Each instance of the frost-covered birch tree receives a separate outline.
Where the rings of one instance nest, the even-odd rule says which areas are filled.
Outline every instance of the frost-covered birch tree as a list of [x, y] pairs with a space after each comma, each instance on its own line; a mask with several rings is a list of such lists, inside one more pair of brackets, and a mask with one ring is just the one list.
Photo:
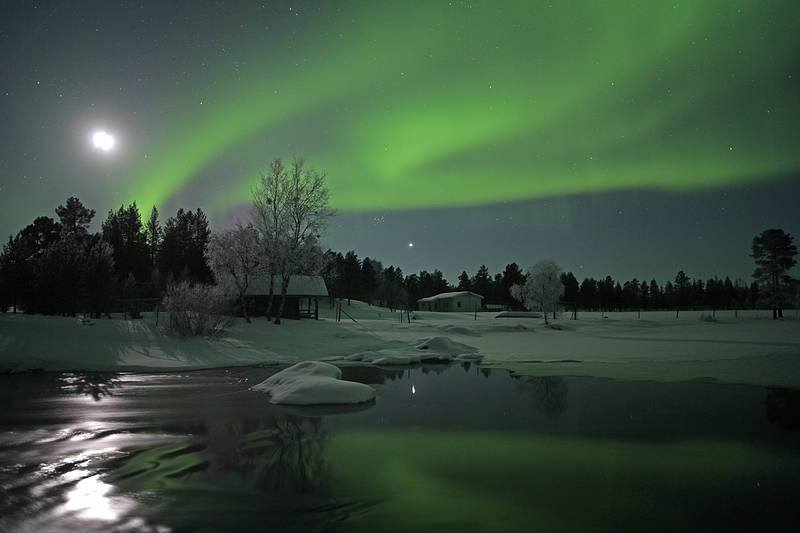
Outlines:
[[252, 224], [243, 225], [237, 224], [235, 228], [226, 230], [212, 235], [209, 245], [208, 254], [209, 263], [219, 283], [233, 290], [236, 294], [241, 311], [247, 322], [251, 323], [246, 307], [245, 296], [253, 276], [262, 271], [262, 259], [260, 239], [258, 232]]
[[269, 277], [269, 296], [267, 306], [267, 319], [269, 320], [273, 304], [275, 289], [274, 283], [276, 274], [279, 274], [280, 258], [285, 252], [285, 233], [288, 222], [286, 197], [288, 193], [288, 178], [285, 167], [278, 157], [271, 161], [267, 174], [262, 173], [259, 182], [251, 192], [252, 200], [252, 217], [261, 236], [261, 252], [266, 273]]
[[529, 310], [539, 309], [543, 313], [546, 326], [548, 323], [548, 311], [555, 311], [565, 288], [561, 282], [561, 271], [554, 261], [549, 260], [541, 260], [529, 267], [525, 284], [516, 284], [511, 287], [511, 294], [514, 299], [521, 302]]
[[268, 174], [263, 175], [258, 185], [253, 191], [253, 208], [256, 225], [264, 237], [264, 248], [270, 273], [270, 310], [273, 302], [275, 278], [280, 282], [281, 298], [274, 323], [280, 324], [280, 317], [283, 311], [290, 277], [294, 274], [316, 274], [321, 266], [322, 254], [317, 242], [334, 212], [329, 208], [329, 194], [325, 182], [326, 175], [306, 165], [303, 159], [295, 157], [287, 170], [279, 159], [272, 160]]

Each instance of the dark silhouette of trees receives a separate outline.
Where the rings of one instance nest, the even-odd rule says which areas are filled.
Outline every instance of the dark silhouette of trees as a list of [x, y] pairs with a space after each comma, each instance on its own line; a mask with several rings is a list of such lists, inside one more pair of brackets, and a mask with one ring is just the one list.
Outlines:
[[[382, 278], [378, 288], [379, 300], [384, 305], [392, 311], [407, 305], [410, 291], [414, 291], [418, 290], [418, 279], [415, 275], [413, 280], [406, 282], [403, 276], [402, 270], [393, 266], [389, 266], [383, 270], [381, 274]], [[405, 294], [405, 302], [402, 295]]]
[[95, 214], [95, 210], [86, 208], [77, 197], [71, 197], [66, 200], [66, 205], [59, 205], [55, 211], [60, 220], [62, 230], [64, 234], [80, 234], [84, 235], [88, 234], [88, 227]]
[[485, 265], [481, 265], [476, 274], [470, 281], [471, 291], [483, 296], [487, 300], [492, 294], [492, 281], [488, 269]]
[[643, 280], [640, 285], [639, 289], [639, 293], [640, 303], [641, 307], [646, 310], [650, 308], [650, 291], [649, 286], [647, 282]]
[[663, 304], [662, 296], [662, 292], [658, 284], [655, 279], [651, 279], [649, 289], [649, 296], [650, 300], [651, 308], [660, 308]]
[[335, 300], [340, 294], [343, 294], [343, 268], [344, 258], [341, 253], [334, 252], [329, 249], [323, 255], [323, 263], [320, 274], [325, 282], [327, 290], [329, 295], [331, 308]]
[[358, 257], [354, 251], [348, 251], [344, 257], [343, 268], [344, 292], [343, 296], [347, 297], [349, 306], [352, 298], [358, 298], [361, 294], [361, 264]]
[[113, 250], [116, 279], [121, 285], [131, 274], [137, 282], [143, 283], [149, 281], [151, 269], [151, 265], [149, 260], [150, 252], [147, 242], [147, 237], [135, 202], [126, 207], [120, 206], [116, 212], [109, 210], [106, 220], [102, 224], [102, 239], [111, 246]]
[[458, 278], [459, 283], [456, 290], [463, 291], [471, 291], [471, 282], [469, 276], [466, 271], [462, 271]]
[[513, 285], [520, 284], [524, 284], [525, 280], [525, 275], [516, 262], [507, 264], [502, 274], [501, 283], [501, 298], [499, 303], [507, 307], [511, 307], [515, 305], [515, 301], [510, 294], [510, 290]]
[[568, 272], [561, 275], [561, 282], [564, 287], [564, 293], [562, 297], [562, 305], [573, 310], [572, 319], [577, 321], [577, 311], [579, 299], [579, 292], [580, 288], [577, 280], [572, 272]]
[[151, 270], [156, 268], [156, 262], [159, 248], [163, 234], [163, 230], [159, 221], [159, 213], [157, 208], [154, 204], [152, 207], [151, 213], [145, 226], [146, 241], [148, 249]]
[[[708, 280], [692, 279], [680, 270], [675, 281], [683, 287], [684, 295], [682, 299], [676, 285], [668, 280], [662, 288], [654, 278], [648, 282], [637, 278], [626, 281], [614, 280], [610, 275], [600, 279], [586, 278], [579, 284], [573, 273], [567, 272], [560, 277], [565, 292], [561, 304], [576, 316], [577, 309], [606, 311], [643, 310], [710, 309], [713, 317], [719, 309], [756, 308], [760, 291], [756, 283], [749, 287], [738, 280], [712, 278]], [[415, 308], [418, 299], [462, 288], [466, 285], [473, 291], [484, 291], [485, 304], [499, 304], [508, 308], [518, 305], [509, 295], [509, 287], [516, 283], [522, 285], [526, 279], [516, 263], [511, 263], [493, 277], [484, 264], [470, 280], [464, 271], [459, 278], [461, 282], [457, 287], [450, 286], [440, 271], [429, 272], [424, 270], [404, 277], [400, 269], [390, 265], [377, 274], [377, 287], [372, 295], [377, 304], [394, 310], [407, 300], [411, 309]], [[354, 251], [349, 251], [346, 256], [329, 250], [325, 255], [326, 263], [323, 273], [330, 295], [348, 296], [348, 291], [352, 298], [368, 299], [369, 291], [364, 288], [363, 264]], [[381, 263], [374, 259], [364, 259], [375, 265]], [[351, 267], [344, 267], [349, 260]]]
[[212, 276], [210, 268], [206, 260], [206, 254], [210, 236], [207, 217], [199, 207], [195, 212], [178, 209], [175, 217], [170, 217], [164, 227], [163, 237], [158, 256], [158, 269], [166, 277], [166, 281], [186, 281], [194, 283], [208, 283], [212, 281]]
[[793, 237], [780, 229], [767, 229], [752, 239], [752, 256], [757, 266], [752, 276], [759, 284], [761, 293], [771, 306], [774, 319], [783, 318], [783, 310], [788, 294], [792, 287], [792, 280], [787, 273], [796, 263], [794, 257], [797, 253], [796, 245], [792, 244]]
[[[154, 205], [144, 226], [135, 203], [110, 211], [97, 234], [88, 233], [95, 211], [83, 205], [78, 198], [72, 197], [56, 208], [58, 220], [42, 215], [7, 240], [0, 254], [0, 308], [59, 314], [91, 313], [96, 316], [113, 308], [117, 298], [160, 293], [168, 282], [181, 280], [193, 283], [208, 283], [214, 279], [206, 260], [210, 235], [207, 217], [200, 209], [189, 211], [181, 209], [161, 227], [158, 210]], [[781, 318], [784, 306], [797, 303], [797, 282], [788, 276], [795, 263], [796, 250], [791, 236], [780, 230], [766, 230], [753, 239], [752, 255], [757, 265], [752, 284], [728, 278], [691, 279], [682, 269], [662, 286], [657, 281], [617, 280], [609, 276], [599, 279], [585, 278], [580, 284], [571, 271], [560, 276], [564, 294], [561, 304], [576, 313], [577, 309], [609, 311], [674, 309], [678, 317], [680, 309], [710, 309], [713, 317], [717, 309], [739, 309], [770, 305], [774, 318]], [[295, 250], [290, 270], [296, 273], [321, 273], [332, 298], [356, 298], [390, 308], [416, 308], [417, 299], [454, 290], [439, 270], [423, 271], [406, 276], [394, 265], [384, 266], [375, 258], [360, 260], [353, 249], [344, 255], [330, 250], [323, 255], [316, 244], [316, 234], [310, 231]], [[509, 263], [501, 273], [492, 274], [483, 264], [471, 279], [463, 270], [456, 288], [475, 291], [485, 297], [484, 303], [514, 307], [509, 287], [525, 284], [526, 278], [516, 263]], [[294, 228], [308, 210], [290, 197], [280, 223]], [[303, 166], [295, 162], [290, 173], [301, 178], [295, 185], [302, 189]], [[309, 183], [318, 183], [322, 175], [308, 174]]]
[[364, 301], [371, 305], [376, 291], [378, 287], [378, 276], [376, 270], [382, 272], [383, 270], [379, 263], [367, 257], [361, 262], [360, 283], [362, 294]]

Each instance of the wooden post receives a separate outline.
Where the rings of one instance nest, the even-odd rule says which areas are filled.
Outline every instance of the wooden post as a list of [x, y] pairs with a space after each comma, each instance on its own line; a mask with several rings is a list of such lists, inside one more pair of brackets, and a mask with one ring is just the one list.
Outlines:
[[319, 313], [318, 298], [314, 298], [314, 316], [315, 320], [318, 320]]

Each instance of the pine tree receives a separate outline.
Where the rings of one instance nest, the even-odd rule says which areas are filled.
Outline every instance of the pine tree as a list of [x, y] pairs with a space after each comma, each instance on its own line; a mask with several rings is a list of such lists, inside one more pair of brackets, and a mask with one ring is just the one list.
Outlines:
[[485, 265], [481, 265], [475, 276], [471, 281], [471, 290], [487, 298], [489, 297], [491, 288], [491, 278], [488, 269]]
[[106, 220], [102, 224], [102, 239], [113, 248], [116, 277], [120, 284], [132, 273], [137, 281], [144, 282], [150, 278], [149, 252], [146, 235], [143, 228], [139, 211], [135, 202], [125, 207], [121, 205], [116, 212], [109, 210]]
[[796, 245], [792, 244], [793, 237], [780, 229], [768, 229], [752, 239], [752, 256], [757, 266], [752, 276], [758, 282], [763, 295], [770, 303], [773, 313], [773, 319], [782, 318], [784, 304], [793, 284], [788, 272], [796, 263], [794, 257], [797, 253]]
[[88, 234], [88, 227], [95, 214], [95, 210], [86, 208], [78, 198], [74, 197], [69, 197], [66, 202], [66, 206], [60, 205], [55, 209], [56, 213], [59, 217], [63, 232], [66, 234], [71, 234], [75, 233], [84, 235]]
[[562, 299], [562, 303], [568, 308], [572, 308], [573, 312], [572, 317], [573, 320], [577, 320], [577, 308], [579, 296], [579, 285], [577, 280], [572, 272], [570, 272], [561, 275], [561, 282], [564, 287], [564, 293]]
[[471, 282], [469, 277], [465, 270], [458, 276], [459, 284], [456, 290], [463, 291], [471, 291]]
[[362, 262], [360, 276], [360, 284], [364, 300], [371, 306], [373, 298], [378, 285], [378, 280], [376, 270], [371, 259], [367, 257]]
[[358, 297], [361, 292], [361, 264], [355, 252], [351, 250], [345, 254], [343, 266], [344, 294], [348, 299], [348, 306], [351, 302], [351, 298]]
[[150, 216], [146, 224], [145, 231], [147, 247], [149, 252], [150, 264], [151, 269], [155, 268], [158, 250], [161, 240], [163, 232], [158, 218], [159, 214], [157, 207], [153, 205]]

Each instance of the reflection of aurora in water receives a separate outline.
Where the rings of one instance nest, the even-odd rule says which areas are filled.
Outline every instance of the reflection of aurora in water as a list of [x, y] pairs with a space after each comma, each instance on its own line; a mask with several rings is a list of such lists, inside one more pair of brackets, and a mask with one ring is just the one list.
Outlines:
[[[14, 376], [3, 383], [9, 411], [0, 412], [0, 462], [11, 466], [0, 471], [6, 498], [0, 502], [0, 530], [37, 529], [43, 524], [60, 523], [88, 531], [162, 526], [190, 530], [327, 530], [339, 523], [341, 530], [411, 529], [519, 530], [536, 520], [561, 530], [585, 530], [600, 522], [651, 528], [654, 523], [694, 530], [719, 525], [775, 525], [792, 515], [800, 468], [795, 397], [786, 391], [695, 383], [623, 383], [588, 378], [512, 377], [503, 370], [458, 364], [383, 370], [372, 367], [344, 367], [344, 377], [373, 383], [379, 393], [376, 404], [341, 410], [276, 407], [246, 388], [270, 375], [275, 369], [245, 368], [170, 374], [109, 374], [116, 382], [114, 393], [97, 399], [73, 383], [77, 375]], [[631, 508], [652, 510], [630, 517]], [[85, 382], [98, 384], [102, 379], [89, 375]], [[575, 500], [581, 500], [581, 513], [574, 513]], [[728, 488], [723, 495], [716, 488], [722, 483]]]

